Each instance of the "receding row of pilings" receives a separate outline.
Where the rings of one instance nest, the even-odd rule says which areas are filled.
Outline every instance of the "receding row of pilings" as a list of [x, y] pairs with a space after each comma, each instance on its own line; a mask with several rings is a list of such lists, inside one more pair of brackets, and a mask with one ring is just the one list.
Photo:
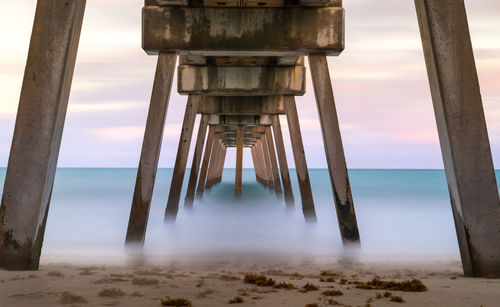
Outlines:
[[[301, 135], [293, 96], [304, 94], [305, 70], [300, 56], [308, 55], [336, 206], [343, 238], [356, 238], [357, 233], [347, 173], [326, 59], [326, 55], [339, 55], [344, 47], [344, 11], [339, 0], [329, 1], [313, 0], [257, 2], [260, 8], [227, 8], [232, 4], [253, 6], [253, 1], [224, 2], [173, 0], [146, 0], [143, 12], [143, 48], [150, 54], [159, 54], [157, 69], [138, 172], [131, 215], [135, 217], [128, 233], [136, 233], [135, 241], [143, 242], [148, 217], [162, 135], [177, 56], [181, 54], [178, 83], [180, 93], [190, 95], [175, 167], [179, 172], [184, 172], [192, 129], [194, 114], [201, 112], [205, 121], [215, 114], [203, 113], [202, 97], [247, 95], [258, 90], [260, 96], [281, 96], [285, 98], [285, 111], [288, 121], [304, 211], [314, 207], [302, 144], [294, 143]], [[464, 0], [415, 0], [425, 57], [464, 272], [468, 276], [500, 275], [500, 203], [465, 10]], [[0, 267], [11, 270], [25, 270], [38, 268], [76, 56], [86, 0], [39, 0], [37, 8], [0, 209]], [[202, 163], [198, 176], [190, 175], [186, 204], [192, 206], [196, 193], [218, 182], [224, 153], [213, 156], [214, 167], [202, 168], [206, 158], [210, 166], [211, 149], [218, 150], [235, 145], [233, 138], [210, 144], [198, 138], [194, 163]], [[267, 133], [259, 138], [253, 148], [257, 178], [270, 186], [276, 183], [272, 165], [266, 164], [266, 155], [257, 154], [264, 146]], [[166, 214], [177, 212], [180, 196], [175, 187], [182, 176], [174, 176]], [[236, 125], [236, 145], [245, 146], [245, 125]], [[272, 129], [276, 140], [279, 123], [274, 123], [276, 116], [272, 115], [273, 124], [258, 126]], [[344, 221], [350, 221], [351, 233], [344, 228]], [[221, 127], [226, 125], [210, 125], [205, 127]]]

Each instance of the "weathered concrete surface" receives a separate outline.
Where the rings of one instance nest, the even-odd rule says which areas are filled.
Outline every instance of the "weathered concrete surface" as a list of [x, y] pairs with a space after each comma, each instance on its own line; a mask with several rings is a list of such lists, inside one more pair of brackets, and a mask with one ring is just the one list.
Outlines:
[[208, 66], [193, 66], [185, 65], [178, 67], [178, 92], [181, 94], [195, 94], [217, 96], [251, 96], [274, 95], [294, 95], [298, 96], [305, 94], [305, 76], [306, 74], [304, 66], [256, 67], [230, 67]]
[[316, 52], [322, 52], [331, 55], [339, 55], [344, 48], [344, 9], [339, 7], [317, 8], [286, 8], [282, 9], [268, 8], [248, 8], [242, 9], [218, 8], [170, 7], [146, 6], [143, 10], [143, 35], [142, 39], [143, 49], [149, 54], [156, 54], [160, 52], [177, 52], [181, 54], [196, 54], [230, 56], [280, 56], [303, 55]]
[[294, 197], [289, 174], [289, 170], [286, 155], [280, 122], [279, 115], [274, 115], [272, 118], [273, 122], [272, 126], [273, 128], [274, 136], [279, 164], [284, 193], [285, 201], [287, 207], [294, 207]]
[[272, 125], [272, 120], [270, 115], [245, 116], [223, 115], [210, 115], [208, 122], [209, 125], [223, 125], [221, 126], [227, 125], [231, 126], [238, 125], [250, 125], [250, 126], [254, 125], [258, 126], [263, 125]]
[[169, 196], [165, 213], [165, 220], [175, 220], [178, 212], [180, 197], [182, 189], [186, 167], [193, 131], [194, 125], [199, 107], [200, 97], [195, 95], [190, 95], [187, 103], [179, 143], [178, 149], [171, 182]]
[[[209, 164], [215, 136], [216, 131], [216, 127], [210, 125], [203, 157], [202, 167], [200, 173], [198, 184], [196, 191], [196, 198], [201, 199], [204, 193]], [[207, 122], [208, 125], [208, 119]]]
[[284, 100], [283, 96], [202, 96], [199, 113], [204, 114], [231, 115], [240, 115], [285, 114], [284, 109]]
[[39, 261], [62, 135], [76, 58], [86, 1], [82, 0], [67, 1], [61, 0], [38, 1], [23, 83], [0, 209], [0, 268], [11, 270], [38, 270]]
[[443, 157], [464, 271], [466, 276], [485, 276], [489, 275], [500, 276], [500, 203], [485, 120], [465, 9], [463, 0], [415, 0], [431, 89]]
[[273, 176], [275, 191], [276, 196], [279, 200], [283, 198], [283, 190], [281, 186], [281, 183], [279, 171], [276, 157], [276, 153], [272, 135], [271, 128], [270, 126], [266, 126], [266, 132], [264, 136], [266, 139], [266, 144], [267, 142], [269, 152], [271, 165]]
[[316, 215], [313, 198], [305, 155], [299, 122], [296, 106], [295, 99], [293, 96], [287, 96], [285, 100], [285, 106], [286, 112], [294, 158], [301, 196], [303, 213], [307, 222], [316, 222]]
[[309, 61], [320, 121], [327, 161], [338, 220], [342, 240], [344, 244], [359, 244], [360, 240], [356, 217], [346, 163], [340, 130], [329, 72], [327, 60], [325, 55], [316, 54], [309, 56]]
[[167, 112], [175, 68], [176, 60], [176, 55], [171, 53], [160, 53], [158, 60], [150, 104], [141, 153], [134, 192], [126, 237], [126, 244], [136, 244], [143, 245], [145, 237], [150, 208], [154, 187], [163, 134], [165, 121]]
[[207, 121], [208, 117], [206, 115], [202, 115], [200, 121], [197, 139], [195, 146], [195, 151], [193, 157], [190, 175], [184, 204], [187, 207], [191, 207], [193, 204], [195, 195], [196, 185], [198, 178], [205, 140], [207, 129]]
[[244, 131], [245, 127], [243, 126], [238, 126], [237, 129], [237, 145], [236, 164], [235, 187], [235, 195], [236, 199], [241, 197], [242, 189], [242, 176], [243, 154], [243, 149]]

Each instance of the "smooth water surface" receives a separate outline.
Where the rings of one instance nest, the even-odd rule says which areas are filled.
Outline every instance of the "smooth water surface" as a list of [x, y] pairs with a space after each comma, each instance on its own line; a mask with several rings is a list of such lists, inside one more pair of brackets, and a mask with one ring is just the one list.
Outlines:
[[[283, 200], [278, 200], [273, 193], [256, 182], [253, 170], [245, 169], [243, 173], [243, 196], [241, 201], [234, 202], [234, 169], [226, 169], [221, 183], [206, 194], [202, 202], [195, 202], [194, 209], [188, 211], [182, 207], [188, 176], [186, 175], [177, 222], [173, 225], [164, 224], [163, 220], [172, 170], [160, 169], [157, 176], [144, 252], [152, 259], [162, 260], [185, 256], [194, 257], [206, 255], [275, 255], [285, 257], [315, 257], [338, 258], [346, 255], [341, 244], [328, 173], [327, 169], [311, 169], [310, 174], [318, 219], [317, 224], [306, 224], [303, 219], [295, 171], [291, 170], [296, 206], [293, 210], [286, 210]], [[459, 256], [444, 171], [440, 170], [350, 170], [351, 183], [362, 243], [361, 250], [356, 253], [360, 259], [382, 259], [390, 261], [403, 261], [411, 259], [428, 260], [458, 260]], [[42, 263], [57, 261], [110, 262], [122, 262], [125, 258], [124, 243], [136, 173], [136, 169], [105, 169], [61, 168], [57, 172], [42, 254]], [[5, 174], [4, 167], [0, 172], [2, 188]]]

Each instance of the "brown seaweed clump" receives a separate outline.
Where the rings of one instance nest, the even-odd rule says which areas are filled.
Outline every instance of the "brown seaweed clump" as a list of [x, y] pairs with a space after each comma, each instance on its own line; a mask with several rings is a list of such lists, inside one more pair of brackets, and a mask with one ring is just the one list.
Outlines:
[[229, 299], [229, 304], [237, 304], [242, 303], [245, 301], [240, 297], [239, 296], [234, 298], [230, 300]]
[[343, 292], [338, 290], [326, 290], [321, 293], [326, 296], [330, 296], [334, 297], [335, 296], [339, 296], [343, 295]]
[[295, 285], [291, 284], [292, 283], [281, 282], [279, 283], [274, 285], [273, 287], [277, 289], [296, 289]]
[[117, 288], [103, 288], [99, 293], [98, 295], [101, 297], [117, 297], [124, 296], [125, 294], [121, 289]]
[[306, 283], [303, 287], [304, 290], [307, 291], [315, 291], [319, 290], [319, 286], [318, 288], [317, 286], [313, 284], [308, 282], [309, 283]]
[[421, 280], [417, 279], [408, 280], [400, 282], [394, 281], [385, 281], [375, 278], [369, 282], [356, 282], [356, 288], [362, 289], [375, 290], [390, 290], [394, 291], [415, 292], [422, 292], [427, 291], [427, 287], [423, 283]]
[[320, 306], [316, 303], [309, 303], [311, 304], [306, 304], [305, 307], [318, 307]]
[[88, 303], [88, 300], [84, 297], [70, 293], [71, 292], [62, 292], [60, 295], [60, 303], [63, 304], [85, 303]]
[[246, 274], [244, 278], [244, 282], [250, 284], [254, 284], [258, 286], [265, 287], [269, 287], [274, 286], [276, 282], [271, 278], [267, 278], [267, 277], [263, 275], [254, 274], [248, 273], [250, 274]]
[[172, 306], [181, 307], [185, 306], [186, 307], [190, 307], [192, 306], [192, 302], [188, 299], [182, 298], [173, 298], [173, 299], [168, 296], [166, 296], [161, 302], [162, 306]]
[[405, 302], [403, 298], [401, 296], [397, 296], [393, 295], [390, 297], [390, 301], [392, 302], [403, 303]]
[[322, 276], [319, 281], [322, 282], [334, 282], [336, 281], [334, 277], [328, 277], [326, 278]]

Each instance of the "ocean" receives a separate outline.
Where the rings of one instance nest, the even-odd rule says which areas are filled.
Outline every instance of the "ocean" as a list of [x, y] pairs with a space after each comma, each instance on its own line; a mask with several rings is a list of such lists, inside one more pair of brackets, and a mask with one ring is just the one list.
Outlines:
[[[343, 249], [341, 242], [328, 173], [327, 169], [310, 169], [310, 176], [318, 219], [317, 224], [305, 224], [302, 214], [295, 170], [290, 170], [296, 205], [293, 210], [287, 210], [283, 200], [277, 199], [274, 193], [257, 183], [252, 169], [244, 169], [242, 199], [236, 202], [233, 196], [235, 169], [225, 169], [222, 182], [206, 193], [202, 201], [196, 201], [192, 210], [182, 208], [190, 169], [186, 173], [178, 217], [175, 224], [164, 224], [163, 220], [172, 169], [158, 169], [145, 245], [140, 257], [146, 261], [159, 262], [177, 259], [230, 256], [239, 259], [248, 256], [277, 257], [281, 259], [343, 259], [353, 257], [362, 261], [374, 260], [395, 262], [416, 261], [456, 261], [460, 260], [444, 170], [395, 170], [351, 169], [349, 173], [362, 244], [359, 249]], [[120, 264], [137, 258], [138, 252], [125, 250], [124, 243], [137, 169], [127, 168], [58, 168], [56, 176], [42, 253], [41, 263], [68, 262]], [[3, 190], [5, 167], [0, 172], [0, 183]]]

